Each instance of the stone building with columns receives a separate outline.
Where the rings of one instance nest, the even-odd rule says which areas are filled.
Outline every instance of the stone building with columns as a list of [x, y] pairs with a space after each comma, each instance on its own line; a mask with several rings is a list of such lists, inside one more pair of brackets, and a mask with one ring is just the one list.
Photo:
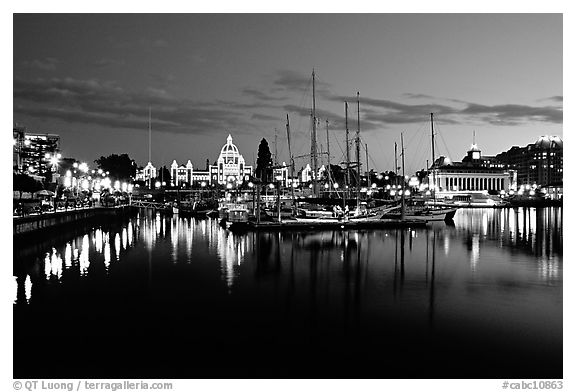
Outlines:
[[517, 184], [517, 175], [516, 170], [507, 169], [493, 160], [492, 157], [483, 157], [480, 148], [474, 143], [461, 162], [452, 162], [449, 158], [442, 156], [435, 161], [429, 172], [428, 179], [431, 188], [435, 189], [437, 196], [466, 192], [499, 193], [503, 191], [507, 193], [511, 190], [516, 190]]

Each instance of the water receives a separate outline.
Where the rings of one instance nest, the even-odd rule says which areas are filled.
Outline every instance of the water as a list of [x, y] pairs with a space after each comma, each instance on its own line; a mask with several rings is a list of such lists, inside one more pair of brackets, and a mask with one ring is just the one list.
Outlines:
[[541, 209], [459, 210], [452, 225], [435, 224], [426, 228], [413, 229], [233, 234], [218, 226], [216, 221], [165, 217], [145, 213], [120, 225], [103, 226], [79, 235], [62, 233], [58, 239], [15, 247], [14, 378], [96, 377], [117, 378], [296, 378], [562, 378], [562, 208]]

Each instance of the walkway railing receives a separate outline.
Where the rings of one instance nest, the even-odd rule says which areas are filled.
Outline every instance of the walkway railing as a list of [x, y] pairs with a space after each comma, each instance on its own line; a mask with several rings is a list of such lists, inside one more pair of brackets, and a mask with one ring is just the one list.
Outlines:
[[164, 209], [168, 207], [165, 204], [157, 202], [146, 201], [138, 200], [132, 200], [130, 204], [132, 206], [139, 208]]

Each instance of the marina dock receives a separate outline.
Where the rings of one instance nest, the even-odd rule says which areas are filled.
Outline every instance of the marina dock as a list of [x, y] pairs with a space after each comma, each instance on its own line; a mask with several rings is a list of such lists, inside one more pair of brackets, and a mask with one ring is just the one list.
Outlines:
[[280, 222], [259, 222], [261, 223], [251, 222], [233, 223], [228, 227], [232, 231], [265, 231], [288, 230], [308, 230], [337, 229], [341, 230], [356, 229], [376, 229], [416, 227], [426, 227], [426, 221], [387, 219], [380, 220], [362, 221], [343, 221], [337, 222], [330, 220], [324, 221], [320, 220], [312, 221], [304, 221], [288, 220]]

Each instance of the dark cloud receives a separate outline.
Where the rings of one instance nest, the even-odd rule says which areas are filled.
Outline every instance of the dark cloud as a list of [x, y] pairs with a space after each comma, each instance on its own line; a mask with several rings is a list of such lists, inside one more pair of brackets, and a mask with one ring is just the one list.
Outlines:
[[[300, 115], [305, 128], [309, 128], [310, 108], [289, 104], [280, 105], [281, 98], [271, 100], [268, 93], [246, 88], [241, 92], [256, 99], [252, 102], [228, 100], [198, 101], [172, 96], [164, 86], [153, 86], [141, 91], [127, 90], [116, 83], [93, 79], [81, 80], [70, 78], [52, 78], [26, 79], [15, 77], [13, 87], [14, 113], [41, 118], [52, 118], [78, 124], [93, 124], [106, 127], [143, 130], [147, 129], [148, 111], [151, 106], [154, 129], [161, 132], [184, 133], [206, 133], [224, 129], [245, 133], [259, 132], [264, 125], [257, 121], [276, 122], [283, 125], [285, 113]], [[414, 124], [426, 122], [430, 112], [442, 116], [442, 123], [463, 124], [475, 121], [482, 121], [498, 125], [518, 125], [533, 122], [563, 123], [562, 108], [547, 106], [537, 107], [524, 105], [510, 104], [488, 106], [474, 103], [445, 104], [425, 103], [411, 105], [394, 101], [360, 96], [361, 131], [377, 131], [389, 129], [400, 124]], [[318, 108], [316, 115], [323, 130], [327, 119], [331, 130], [340, 131], [345, 129], [344, 100], [349, 102], [349, 130], [356, 130], [356, 96], [339, 96], [331, 94], [325, 89], [325, 99], [342, 104], [341, 109], [336, 112]], [[283, 72], [275, 85], [293, 89], [303, 88], [308, 81], [300, 74]], [[554, 97], [557, 101], [563, 97]]]
[[514, 125], [532, 121], [548, 122], [552, 123], [561, 124], [563, 120], [563, 113], [561, 109], [553, 107], [535, 107], [524, 105], [509, 104], [503, 105], [492, 105], [492, 106], [470, 103], [467, 107], [459, 112], [459, 114], [477, 116], [483, 120], [496, 125]]
[[114, 83], [95, 80], [78, 80], [70, 78], [61, 79], [60, 78], [31, 80], [14, 79], [14, 113], [43, 118], [53, 118], [74, 123], [92, 124], [108, 127], [143, 130], [147, 129], [149, 107], [152, 107], [152, 119], [154, 128], [158, 131], [178, 133], [205, 133], [212, 132], [216, 129], [232, 129], [241, 132], [249, 132], [251, 128], [248, 115], [212, 102], [198, 102], [171, 96], [165, 90], [152, 88], [139, 92], [127, 91]]
[[27, 60], [22, 62], [22, 66], [26, 68], [31, 68], [46, 71], [52, 71], [56, 69], [58, 64], [59, 64], [59, 60], [55, 58], [51, 57], [47, 57], [43, 59]]

